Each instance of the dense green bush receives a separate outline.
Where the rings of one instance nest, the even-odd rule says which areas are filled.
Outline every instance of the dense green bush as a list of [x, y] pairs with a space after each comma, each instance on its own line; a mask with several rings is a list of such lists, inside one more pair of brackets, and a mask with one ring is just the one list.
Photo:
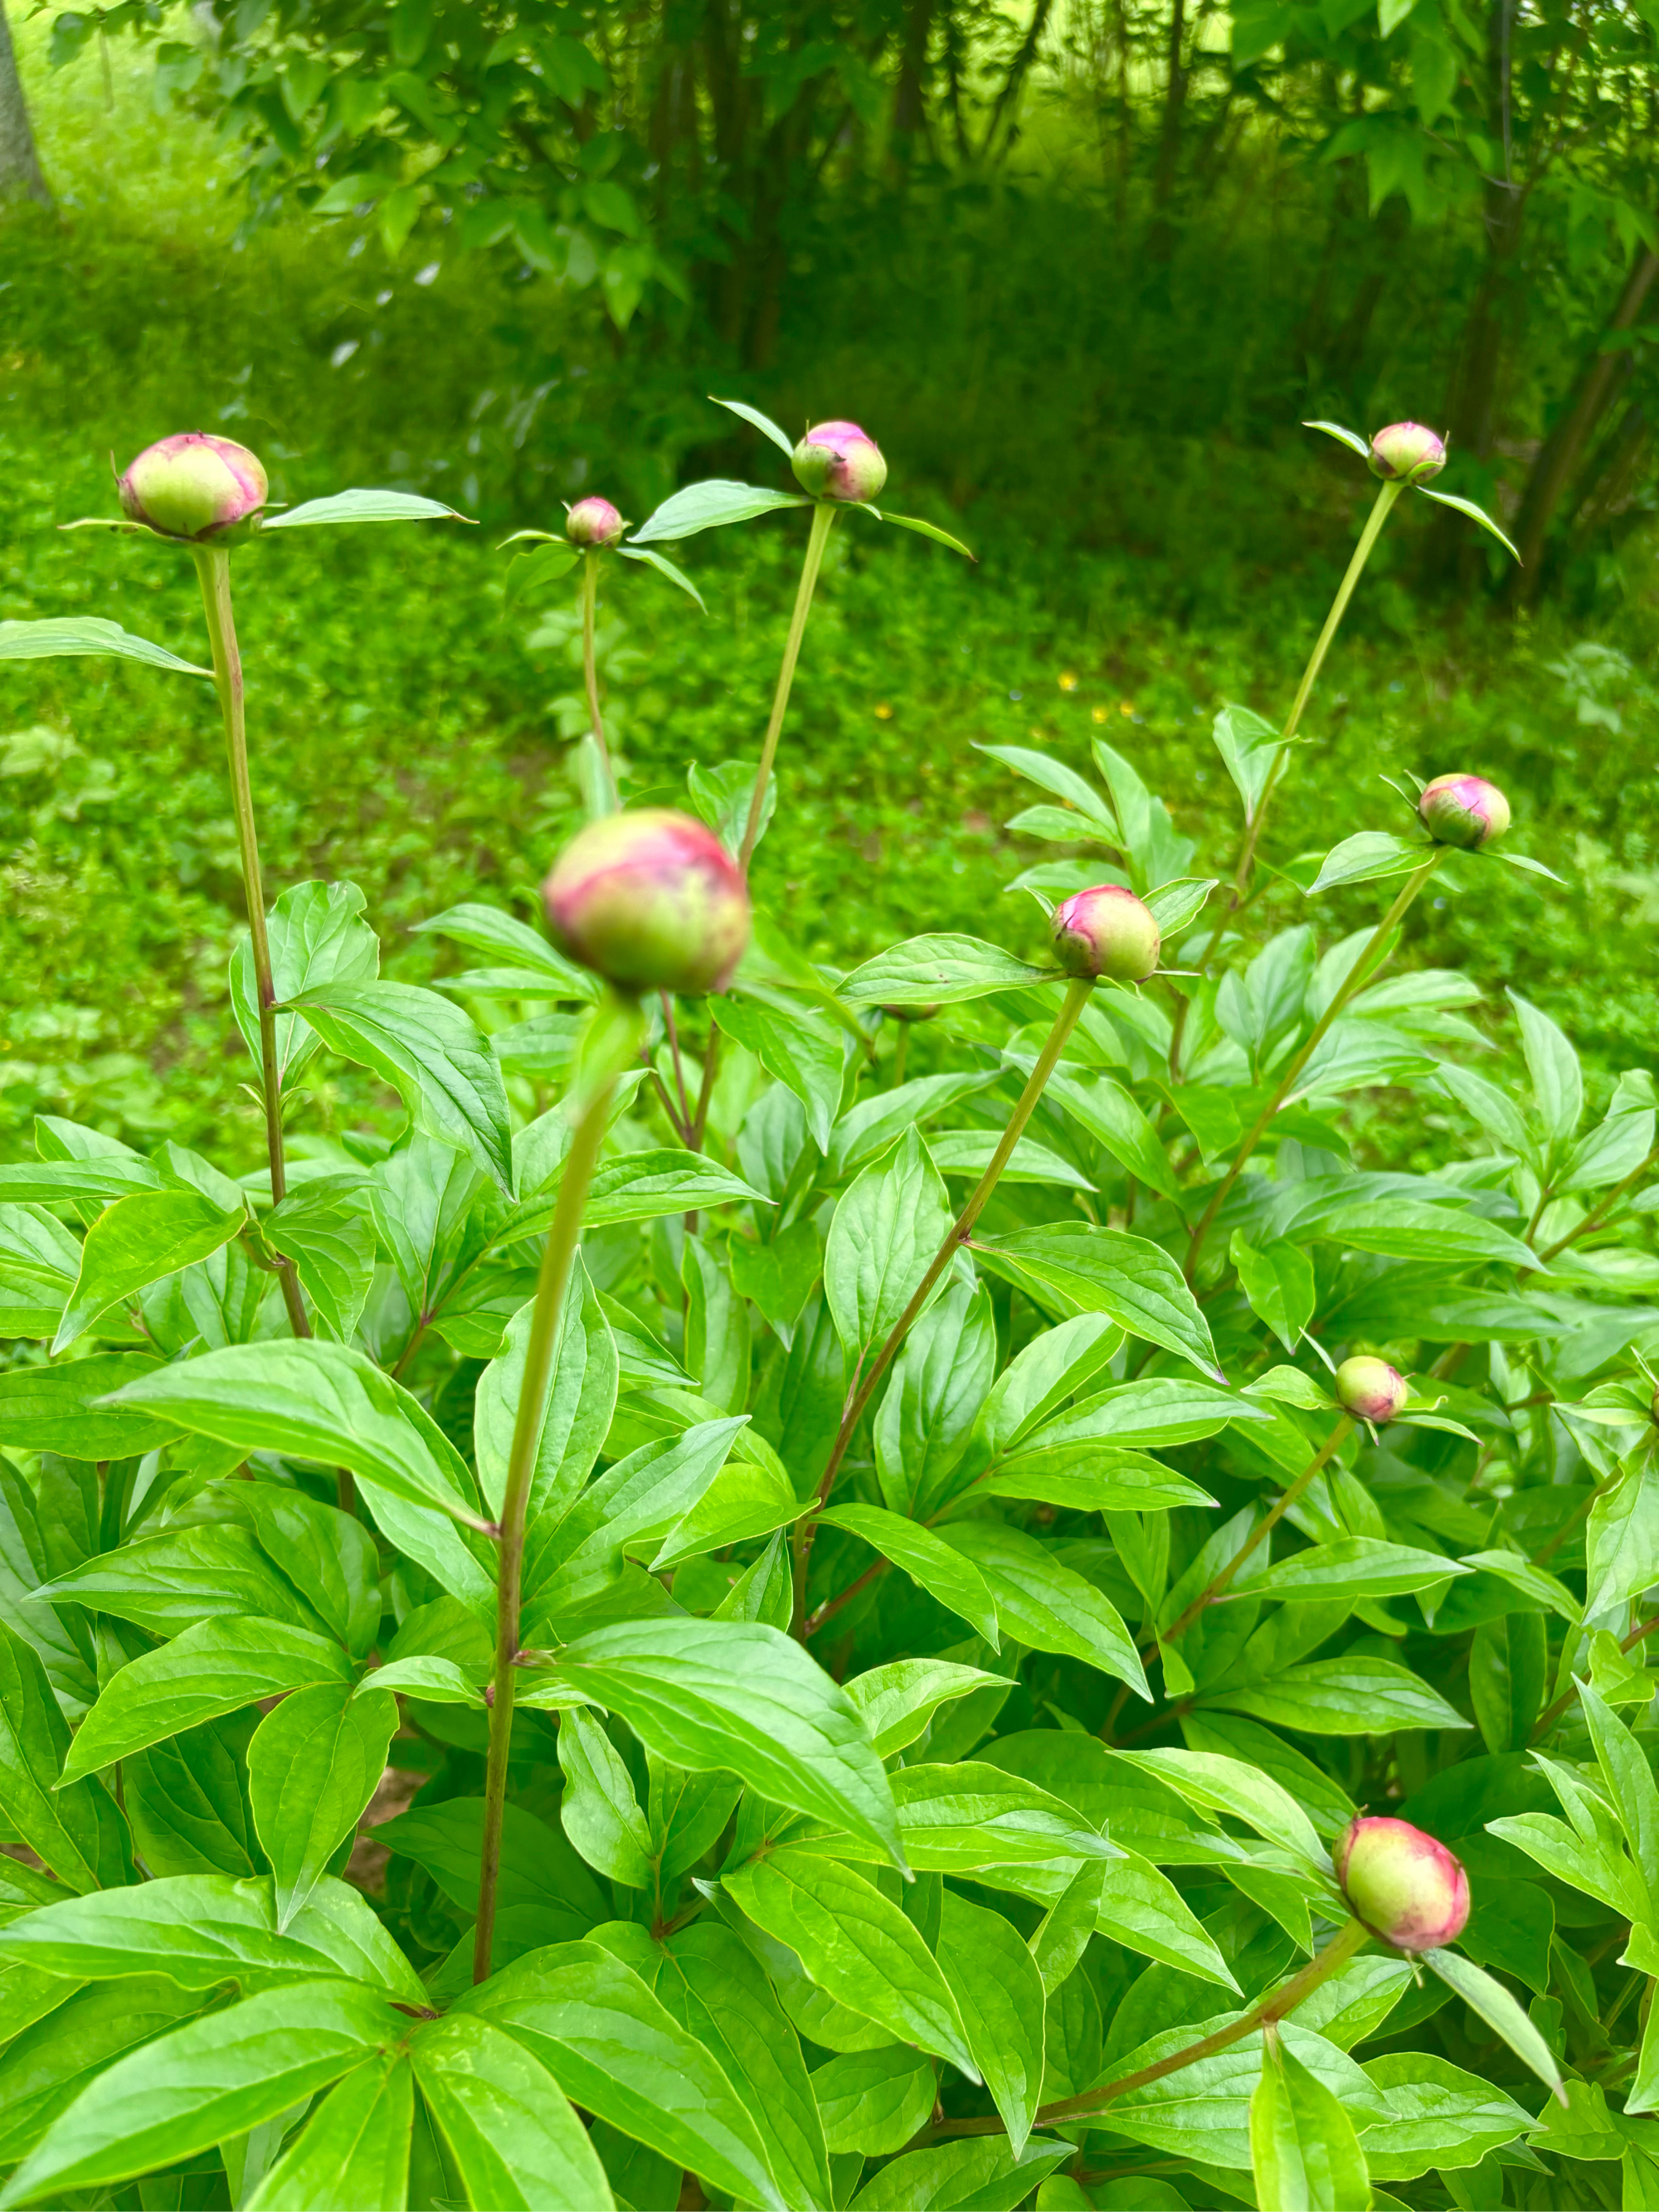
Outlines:
[[[261, 691], [289, 663], [326, 712], [394, 562], [464, 576], [469, 556], [432, 501], [393, 490], [272, 507], [248, 541], [196, 545], [231, 769], [215, 867], [245, 879], [255, 932], [232, 947], [221, 1022], [267, 1157], [153, 1097], [140, 1144], [51, 1111], [0, 1180], [0, 1803], [11, 1830], [0, 1942], [0, 2204], [847, 2206], [1645, 2205], [1659, 2185], [1658, 1856], [1645, 1601], [1656, 1586], [1653, 1079], [1626, 1065], [1593, 1105], [1565, 1030], [1513, 993], [1492, 1056], [1469, 975], [1399, 958], [1405, 918], [1559, 898], [1547, 813], [1475, 846], [1403, 786], [1335, 821], [1322, 764], [1243, 707], [1216, 714], [1207, 756], [1250, 829], [1208, 815], [1212, 873], [1135, 764], [1133, 711], [1091, 707], [1088, 775], [1042, 740], [1078, 700], [1062, 669], [1052, 723], [987, 723], [985, 766], [1048, 852], [994, 905], [986, 861], [956, 906], [886, 921], [877, 866], [833, 873], [865, 909], [823, 940], [784, 826], [814, 767], [781, 678], [782, 805], [756, 856], [756, 928], [728, 992], [634, 999], [573, 963], [509, 904], [577, 811], [573, 791], [486, 872], [492, 793], [463, 787], [453, 854], [410, 854], [427, 981], [384, 979], [369, 901], [323, 854], [264, 914], [255, 812], [326, 821], [355, 787], [338, 723], [316, 740], [313, 790], [262, 747]], [[54, 665], [64, 693], [112, 654], [136, 701], [207, 691], [181, 623], [185, 549], [144, 534], [76, 540], [77, 574], [127, 581], [0, 630], [0, 659]], [[729, 715], [659, 653], [610, 746], [627, 806], [682, 795], [742, 866], [774, 794], [719, 738]], [[629, 610], [674, 580], [544, 540], [507, 573], [568, 668], [586, 809], [609, 817], [588, 578]], [[857, 547], [826, 587], [841, 621], [805, 633], [823, 714], [875, 660], [847, 609], [886, 610], [951, 555], [820, 504], [810, 544]], [[753, 514], [754, 570], [804, 541], [806, 500], [715, 483], [679, 492], [620, 550], [652, 552]], [[232, 574], [265, 604], [252, 674], [254, 808], [226, 606]], [[417, 694], [469, 612], [439, 589], [425, 634], [401, 639]], [[1144, 935], [1095, 981], [1093, 886]], [[1368, 1164], [1385, 1097], [1414, 1132], [1406, 1164]], [[336, 631], [276, 611], [308, 569]], [[1295, 793], [1322, 849], [1273, 862]], [[861, 749], [871, 775], [910, 737], [896, 709]], [[1363, 1810], [1413, 1824], [1404, 1870]], [[401, 1122], [357, 1110], [370, 1079], [401, 1102]], [[58, 813], [94, 770], [67, 756]]]

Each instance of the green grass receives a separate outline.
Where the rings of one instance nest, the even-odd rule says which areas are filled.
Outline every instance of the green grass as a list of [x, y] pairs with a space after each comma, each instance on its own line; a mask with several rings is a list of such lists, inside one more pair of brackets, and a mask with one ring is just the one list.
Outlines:
[[[276, 497], [303, 498], [351, 481], [410, 483], [465, 502], [486, 527], [380, 527], [270, 540], [236, 557], [258, 802], [271, 894], [311, 874], [359, 882], [396, 975], [419, 981], [440, 955], [409, 926], [463, 896], [524, 909], [574, 811], [567, 744], [580, 678], [558, 622], [501, 615], [501, 523], [556, 517], [558, 493], [618, 485], [635, 514], [670, 484], [682, 459], [777, 480], [769, 447], [720, 447], [709, 367], [638, 339], [618, 356], [582, 310], [457, 263], [425, 287], [331, 231], [272, 232], [233, 251], [228, 163], [189, 118], [155, 117], [121, 48], [108, 108], [95, 56], [32, 87], [70, 234], [27, 212], [0, 226], [0, 617], [95, 612], [199, 658], [203, 633], [190, 564], [155, 544], [54, 527], [112, 507], [107, 467], [169, 428], [223, 428], [266, 455]], [[896, 506], [958, 522], [982, 556], [976, 566], [854, 516], [836, 532], [781, 754], [782, 810], [757, 865], [757, 891], [815, 957], [848, 963], [897, 935], [958, 927], [1035, 951], [1041, 917], [1000, 887], [1046, 849], [1000, 829], [1035, 794], [974, 749], [986, 741], [1044, 744], [1084, 768], [1096, 733], [1131, 757], [1219, 872], [1236, 840], [1232, 793], [1207, 732], [1224, 699], [1282, 714], [1369, 495], [1362, 471], [1293, 428], [1267, 450], [1146, 419], [1097, 437], [1078, 474], [1064, 434], [1085, 410], [1087, 365], [1068, 344], [1051, 408], [1029, 375], [1042, 336], [1025, 329], [1005, 376], [991, 356], [972, 397], [989, 444], [964, 460], [960, 325], [915, 313], [908, 342], [889, 287], [868, 317], [787, 331], [786, 362], [752, 395], [790, 420], [811, 340], [827, 363], [817, 410], [860, 414], [889, 447]], [[1605, 1073], [1659, 1051], [1652, 969], [1659, 896], [1658, 698], [1640, 675], [1656, 644], [1652, 557], [1638, 547], [1593, 634], [1555, 611], [1522, 629], [1480, 607], [1417, 606], [1404, 586], [1428, 510], [1401, 510], [1334, 652], [1267, 846], [1278, 860], [1397, 817], [1383, 775], [1476, 768], [1510, 790], [1515, 843], [1571, 878], [1566, 890], [1499, 867], [1413, 919], [1413, 957], [1469, 969], [1497, 1035], [1507, 984], [1548, 1006]], [[0, 679], [0, 1146], [19, 1148], [35, 1110], [66, 1113], [140, 1139], [168, 1109], [254, 1158], [258, 1136], [223, 982], [241, 911], [216, 711], [208, 687], [106, 661], [14, 665]], [[641, 571], [615, 577], [605, 633], [608, 695], [636, 790], [678, 790], [687, 765], [757, 754], [800, 550], [799, 517], [779, 516], [684, 547], [711, 615]], [[1379, 903], [1364, 887], [1311, 915], [1322, 933], [1357, 927]], [[508, 415], [541, 365], [554, 382], [520, 447]], [[1284, 884], [1259, 909], [1264, 927], [1304, 919], [1306, 902]], [[355, 1116], [373, 1097], [349, 1086], [315, 1111]]]

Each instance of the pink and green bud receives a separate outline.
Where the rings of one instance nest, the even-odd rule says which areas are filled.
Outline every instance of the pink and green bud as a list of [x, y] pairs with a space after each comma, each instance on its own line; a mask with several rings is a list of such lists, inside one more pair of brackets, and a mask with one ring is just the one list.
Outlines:
[[882, 491], [887, 475], [886, 465], [878, 447], [857, 424], [836, 420], [810, 428], [792, 455], [792, 467], [802, 488], [813, 497], [860, 504], [873, 499]]
[[1454, 1942], [1464, 1929], [1471, 1906], [1465, 1868], [1440, 1842], [1408, 1823], [1395, 1818], [1359, 1816], [1338, 1838], [1332, 1852], [1335, 1873], [1352, 1911], [1381, 1941], [1401, 1951], [1419, 1952], [1443, 1948]]
[[582, 499], [570, 507], [568, 517], [567, 533], [570, 544], [586, 549], [602, 549], [617, 543], [626, 526], [617, 508], [606, 499], [595, 495]]
[[1156, 919], [1145, 903], [1127, 890], [1113, 884], [1080, 890], [1054, 909], [1052, 937], [1059, 963], [1070, 975], [1127, 982], [1144, 981], [1158, 966], [1162, 940]]
[[1380, 1358], [1361, 1355], [1349, 1358], [1337, 1368], [1334, 1380], [1334, 1395], [1340, 1405], [1352, 1417], [1378, 1425], [1392, 1420], [1403, 1410], [1410, 1396], [1410, 1386], [1398, 1370]]
[[147, 447], [131, 465], [117, 486], [123, 514], [161, 535], [196, 543], [221, 539], [258, 514], [269, 495], [266, 471], [257, 456], [238, 442], [195, 431], [168, 436]]
[[1510, 824], [1510, 811], [1505, 794], [1492, 783], [1468, 774], [1451, 774], [1434, 779], [1424, 789], [1419, 799], [1419, 815], [1436, 842], [1468, 849], [1477, 848], [1504, 836]]
[[542, 887], [550, 933], [562, 950], [625, 993], [661, 988], [689, 996], [724, 988], [750, 940], [750, 901], [743, 878], [717, 838], [702, 823], [666, 808], [613, 813], [589, 824], [567, 845]]
[[1447, 460], [1444, 440], [1425, 426], [1406, 421], [1388, 426], [1374, 434], [1370, 445], [1370, 465], [1374, 473], [1383, 479], [1413, 485], [1425, 483], [1441, 472]]

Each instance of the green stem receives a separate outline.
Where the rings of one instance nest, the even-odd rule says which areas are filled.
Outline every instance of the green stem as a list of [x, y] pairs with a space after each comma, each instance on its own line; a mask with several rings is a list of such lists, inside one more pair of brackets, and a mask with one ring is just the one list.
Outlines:
[[[1535, 1724], [1528, 1741], [1529, 1747], [1541, 1741], [1574, 1701], [1577, 1694], [1576, 1686], [1572, 1686], [1545, 1710]], [[1659, 1613], [1639, 1624], [1620, 1640], [1620, 1648], [1621, 1653], [1628, 1651], [1659, 1630]]]
[[805, 1583], [816, 1513], [827, 1502], [833, 1482], [857, 1425], [881, 1380], [944, 1271], [969, 1237], [1029, 1121], [1094, 987], [1093, 978], [1072, 979], [1053, 1026], [984, 1174], [946, 1234], [902, 1314], [848, 1397], [831, 1451], [817, 1486], [816, 1509], [795, 1524], [795, 1619], [798, 1632], [804, 1632]]
[[[1285, 2018], [1318, 1987], [1358, 1952], [1370, 1938], [1370, 1932], [1357, 1917], [1351, 1917], [1321, 1953], [1286, 1983], [1256, 2002], [1231, 2024], [1177, 2051], [1158, 2062], [1079, 2096], [1041, 2108], [1035, 2118], [1037, 2127], [1059, 2126], [1094, 2117], [1106, 2105], [1209, 2057]], [[927, 2139], [1001, 2132], [1004, 2125], [1000, 2118], [947, 2122], [923, 2131]]]
[[1595, 1228], [1599, 1228], [1659, 1158], [1659, 1146], [1655, 1146], [1630, 1174], [1618, 1183], [1585, 1216], [1576, 1227], [1564, 1235], [1538, 1256], [1540, 1270], [1564, 1249]]
[[1316, 1050], [1344, 1009], [1364, 986], [1388, 939], [1443, 858], [1446, 848], [1436, 847], [1424, 863], [1413, 872], [1383, 917], [1348, 976], [1291, 1063], [1210, 1200], [1193, 1235], [1184, 1269], [1188, 1280], [1193, 1280], [1206, 1234], [1243, 1170]]
[[1243, 896], [1247, 890], [1269, 802], [1288, 759], [1289, 749], [1340, 623], [1392, 507], [1405, 487], [1403, 481], [1383, 482], [1303, 674], [1262, 793], [1250, 819], [1235, 877], [1235, 900]]
[[902, 1021], [896, 1024], [897, 1030], [889, 1087], [895, 1090], [902, 1086], [905, 1079], [908, 1035], [910, 1024]]
[[[261, 1080], [273, 1206], [287, 1195], [282, 1127], [282, 1093], [276, 1063], [274, 987], [246, 738], [244, 680], [234, 619], [228, 546], [211, 544], [192, 547], [204, 604], [225, 732], [229, 776], [249, 921], [259, 1024]], [[277, 1255], [278, 1276], [293, 1334], [303, 1339], [313, 1334], [293, 1261]]]
[[584, 681], [590, 717], [590, 728], [601, 767], [612, 811], [621, 808], [617, 781], [605, 738], [599, 702], [597, 676], [595, 640], [598, 580], [599, 553], [591, 547], [585, 554], [581, 602]]
[[765, 796], [793, 684], [795, 669], [828, 536], [836, 519], [836, 508], [833, 501], [821, 501], [815, 506], [802, 572], [738, 862], [739, 869], [746, 877], [761, 828]]
[[616, 1077], [609, 1072], [589, 1091], [580, 1108], [540, 1267], [501, 1512], [497, 1639], [493, 1679], [473, 1972], [475, 1984], [487, 1979], [490, 1971], [521, 1608], [523, 1555], [526, 1511], [544, 1420], [563, 1301], [578, 1243], [587, 1193], [605, 1130]]
[[1174, 1644], [1203, 1611], [1225, 1594], [1245, 1564], [1286, 1512], [1300, 1498], [1336, 1452], [1353, 1426], [1346, 1414], [1336, 1423], [1312, 1462], [1293, 1481], [1240, 1548], [1184, 1610], [1175, 1625], [1158, 1640], [1165, 1644]]

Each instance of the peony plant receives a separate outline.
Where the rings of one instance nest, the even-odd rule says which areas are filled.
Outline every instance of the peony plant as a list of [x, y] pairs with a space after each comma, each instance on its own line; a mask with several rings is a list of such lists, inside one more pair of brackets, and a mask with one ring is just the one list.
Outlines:
[[[121, 480], [122, 520], [201, 568], [212, 670], [102, 622], [0, 624], [0, 660], [99, 651], [217, 684], [250, 908], [231, 1000], [259, 1071], [265, 1153], [134, 1148], [50, 1116], [0, 1178], [0, 2205], [946, 2208], [1645, 2203], [1658, 2166], [1659, 1837], [1647, 1655], [1659, 1620], [1659, 1382], [1650, 1365], [1656, 1100], [1644, 1068], [1597, 1088], [1559, 1025], [1516, 993], [1475, 1024], [1474, 988], [1410, 957], [1420, 891], [1471, 896], [1503, 865], [1553, 898], [1539, 824], [1485, 775], [1454, 768], [1321, 854], [1277, 854], [1274, 920], [1254, 896], [1267, 792], [1336, 630], [1335, 608], [1285, 729], [1217, 716], [1251, 866], [1211, 875], [1136, 762], [993, 749], [1058, 799], [1012, 825], [1073, 852], [1021, 871], [1041, 916], [1005, 944], [926, 930], [845, 973], [805, 958], [754, 864], [793, 673], [829, 530], [883, 491], [885, 464], [857, 425], [821, 422], [791, 446], [804, 495], [694, 485], [635, 532], [596, 495], [507, 572], [514, 596], [617, 557], [773, 507], [811, 504], [807, 558], [758, 765], [688, 779], [696, 817], [605, 788], [525, 915], [471, 900], [425, 923], [448, 959], [431, 988], [390, 980], [355, 885], [301, 883], [264, 905], [228, 567], [295, 523], [445, 511], [362, 492], [280, 511], [253, 455], [198, 433], [160, 441]], [[331, 1139], [292, 1078], [313, 1059], [372, 1069], [403, 1113]], [[1363, 445], [1388, 495], [1425, 487], [1444, 456], [1431, 432], [1401, 423]], [[1418, 1115], [1409, 1168], [1379, 1164], [1368, 1113], [1383, 1094]], [[538, 1011], [490, 1038], [474, 1013], [503, 994]], [[877, 1050], [888, 1022], [921, 1065]]]

